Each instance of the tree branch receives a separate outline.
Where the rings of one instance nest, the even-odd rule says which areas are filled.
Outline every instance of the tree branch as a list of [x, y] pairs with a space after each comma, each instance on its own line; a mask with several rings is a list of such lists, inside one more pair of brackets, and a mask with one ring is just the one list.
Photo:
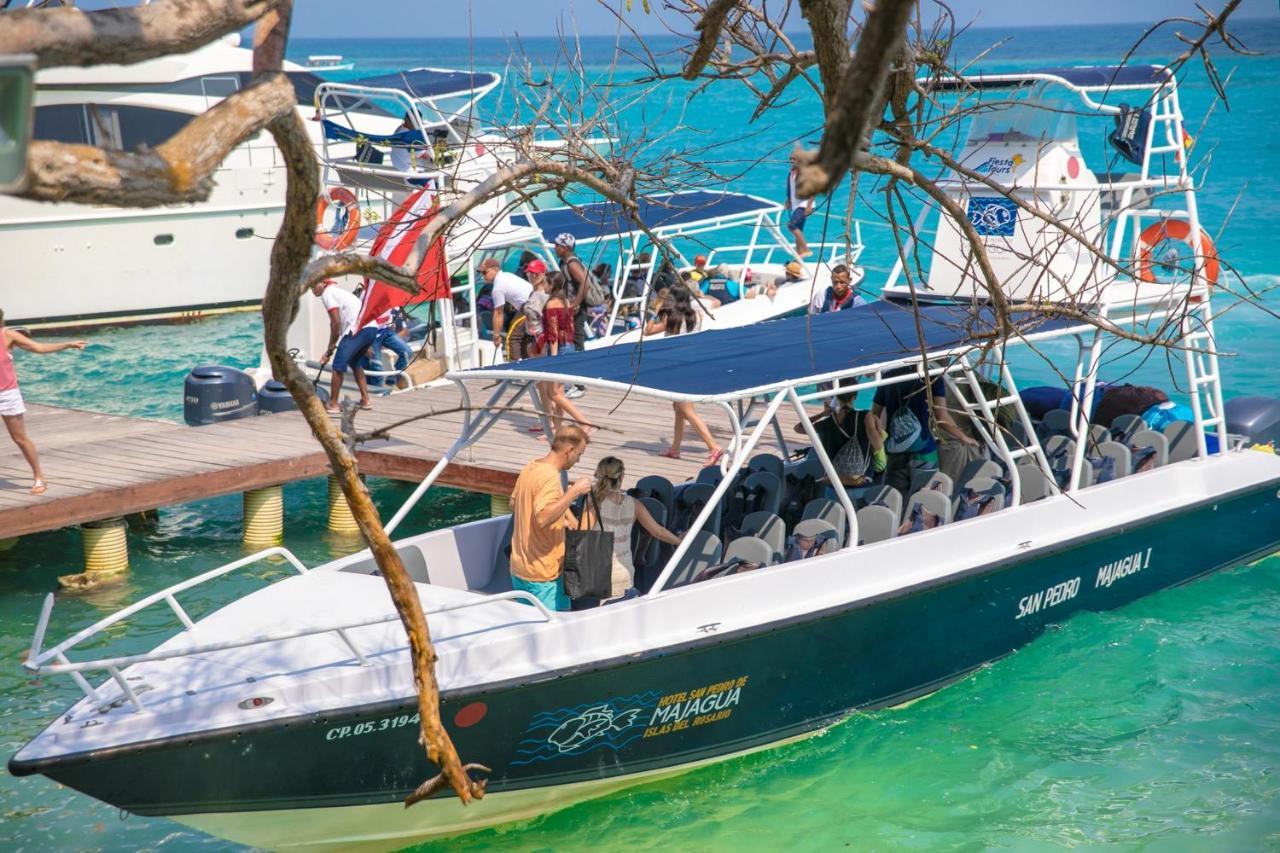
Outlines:
[[18, 10], [5, 13], [0, 28], [0, 53], [35, 53], [38, 68], [62, 66], [90, 66], [109, 63], [128, 64], [172, 54], [190, 52], [228, 34], [238, 32], [278, 5], [280, 0], [157, 0], [149, 4], [92, 11], [72, 7]]
[[262, 77], [190, 121], [184, 128], [155, 149], [129, 152], [111, 150], [90, 146], [34, 140], [28, 155], [29, 185], [19, 196], [33, 200], [102, 204], [124, 207], [146, 207], [206, 200], [214, 185], [213, 174], [232, 149], [277, 117], [296, 111], [296, 97], [291, 83], [282, 72]]

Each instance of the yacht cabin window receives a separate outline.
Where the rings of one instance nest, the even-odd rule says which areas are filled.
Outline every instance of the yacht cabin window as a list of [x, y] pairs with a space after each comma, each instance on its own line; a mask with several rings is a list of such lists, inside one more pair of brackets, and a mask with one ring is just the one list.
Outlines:
[[168, 110], [125, 105], [81, 104], [39, 106], [35, 111], [34, 138], [74, 144], [89, 144], [115, 150], [133, 150], [143, 146], [154, 148], [183, 128], [193, 117], [187, 114]]

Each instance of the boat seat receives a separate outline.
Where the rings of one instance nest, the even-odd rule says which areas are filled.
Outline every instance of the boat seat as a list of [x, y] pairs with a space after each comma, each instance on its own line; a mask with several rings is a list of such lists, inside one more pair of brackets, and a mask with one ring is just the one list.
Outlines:
[[670, 481], [660, 475], [649, 475], [638, 480], [631, 493], [635, 498], [654, 498], [666, 508], [666, 516], [669, 520], [673, 519], [674, 503], [674, 488]]
[[[923, 518], [923, 513], [927, 513], [937, 518], [937, 526], [948, 523], [952, 516], [952, 507], [950, 499], [945, 495], [937, 491], [923, 489], [913, 494], [908, 501], [904, 513], [904, 519], [899, 531], [900, 535], [911, 532], [912, 528], [916, 526], [918, 514]], [[917, 513], [917, 508], [922, 512]]]
[[1047, 411], [1042, 419], [1042, 430], [1045, 437], [1070, 434], [1070, 410], [1058, 408]]
[[773, 547], [761, 538], [750, 536], [743, 536], [730, 543], [724, 553], [724, 563], [738, 560], [756, 564], [760, 566], [772, 565], [778, 562]]
[[767, 543], [774, 552], [774, 562], [782, 562], [786, 544], [786, 528], [781, 518], [777, 514], [760, 511], [747, 514], [740, 529], [743, 535], [759, 538]]
[[[787, 559], [793, 561], [828, 553], [837, 550], [839, 546], [840, 534], [831, 524], [821, 519], [805, 519], [798, 523], [786, 543]], [[815, 542], [808, 554], [803, 551], [796, 537], [811, 537]]]
[[953, 506], [953, 518], [958, 521], [996, 512], [1006, 507], [1007, 495], [1004, 486], [998, 481], [989, 477], [978, 477], [965, 482], [956, 493]]
[[1097, 455], [1101, 445], [1111, 439], [1111, 435], [1109, 429], [1098, 424], [1094, 424], [1089, 427], [1089, 439], [1086, 448], [1086, 452], [1091, 455]]
[[[754, 473], [758, 471], [764, 471], [774, 475], [781, 482], [785, 482], [786, 475], [785, 464], [782, 458], [770, 453], [762, 453], [754, 456], [749, 460], [746, 467], [749, 472]], [[819, 462], [819, 472], [821, 467]]]
[[1165, 425], [1162, 432], [1168, 441], [1168, 462], [1172, 463], [1186, 460], [1196, 457], [1198, 450], [1194, 424], [1186, 421], [1173, 421]]
[[689, 584], [697, 574], [710, 567], [721, 563], [721, 544], [719, 538], [704, 530], [693, 534], [693, 539], [688, 549], [677, 564], [666, 587], [673, 588]]
[[[1127, 443], [1132, 456], [1133, 473], [1155, 467], [1166, 465], [1169, 457], [1168, 440], [1164, 434], [1147, 429], [1136, 431]], [[1154, 450], [1154, 456], [1143, 452], [1148, 449]]]
[[[1093, 464], [1094, 481], [1099, 483], [1127, 476], [1131, 471], [1131, 455], [1128, 447], [1119, 442], [1108, 440], [1100, 443], [1097, 448], [1097, 457], [1091, 455], [1090, 460]], [[1104, 470], [1104, 466], [1097, 464], [1097, 458], [1112, 460], [1109, 472]]]
[[695, 478], [695, 482], [699, 483], [708, 484], [713, 486], [718, 485], [724, 476], [722, 471], [718, 465], [712, 465], [701, 468]]
[[747, 496], [747, 513], [761, 511], [777, 514], [781, 511], [782, 497], [782, 480], [770, 472], [764, 471], [758, 471], [748, 475], [742, 482], [740, 488]]
[[[424, 555], [419, 547], [412, 545], [405, 545], [396, 549], [406, 570], [414, 582], [421, 583], [431, 583]], [[340, 571], [350, 573], [381, 576], [376, 560], [372, 556], [343, 567]], [[509, 533], [507, 542], [509, 554]]]
[[949, 498], [953, 497], [955, 493], [955, 489], [954, 484], [950, 476], [941, 471], [935, 471], [924, 484], [922, 488], [929, 489], [941, 492]]
[[1020, 482], [1021, 491], [1020, 502], [1025, 505], [1048, 497], [1052, 492], [1049, 478], [1032, 458], [1018, 461], [1017, 466]]
[[1022, 423], [1021, 419], [1016, 419], [1005, 431], [1005, 435], [1006, 443], [1013, 448], [1020, 448], [1029, 446], [1031, 442], [1025, 428]]
[[1055, 435], [1048, 438], [1042, 446], [1049, 463], [1050, 468], [1059, 487], [1064, 489], [1069, 480], [1075, 453], [1075, 442], [1066, 436], [1060, 435]]
[[801, 521], [816, 518], [823, 520], [830, 524], [837, 530], [840, 546], [843, 547], [848, 526], [844, 507], [836, 501], [828, 498], [818, 498], [808, 503], [802, 512]]
[[[714, 493], [715, 487], [705, 483], [694, 483], [682, 488], [675, 497], [675, 509], [673, 519], [674, 530], [682, 533], [690, 527]], [[703, 525], [702, 530], [714, 533], [720, 529], [723, 500], [716, 505]]]
[[[648, 591], [665, 562], [662, 558], [664, 543], [650, 535], [640, 524], [636, 523], [632, 526], [631, 537], [631, 552], [636, 575], [634, 584], [642, 593]], [[656, 499], [643, 497], [635, 499], [643, 504], [657, 524], [665, 527], [667, 520], [667, 508]]]
[[901, 518], [903, 503], [902, 494], [893, 486], [883, 485], [864, 487], [860, 496], [861, 506], [878, 505], [884, 505], [893, 512], [896, 518]]
[[820, 462], [815, 454], [811, 453], [799, 461], [786, 465], [784, 469], [783, 484], [783, 509], [778, 514], [792, 525], [800, 520], [803, 507], [810, 501], [820, 496], [826, 479]]
[[1139, 414], [1121, 414], [1114, 418], [1109, 428], [1111, 434], [1118, 442], [1127, 443], [1134, 433], [1147, 427]]
[[856, 516], [859, 544], [871, 544], [895, 537], [900, 523], [897, 514], [889, 507], [883, 504], [870, 504], [856, 511]]
[[1001, 464], [991, 459], [984, 458], [972, 460], [963, 467], [958, 478], [958, 482], [965, 483], [977, 477], [989, 477], [993, 479], [1000, 480], [1004, 478], [1004, 470]]

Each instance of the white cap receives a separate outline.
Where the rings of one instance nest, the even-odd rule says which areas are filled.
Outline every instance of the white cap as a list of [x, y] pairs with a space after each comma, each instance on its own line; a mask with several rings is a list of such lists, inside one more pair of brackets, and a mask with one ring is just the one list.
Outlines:
[[555, 245], [563, 246], [569, 248], [573, 248], [576, 243], [576, 238], [570, 233], [564, 232], [557, 235], [554, 241]]

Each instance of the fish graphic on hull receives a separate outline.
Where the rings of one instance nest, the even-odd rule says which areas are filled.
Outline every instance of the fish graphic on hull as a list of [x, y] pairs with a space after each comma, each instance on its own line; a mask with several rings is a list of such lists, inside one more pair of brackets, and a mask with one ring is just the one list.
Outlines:
[[548, 736], [548, 741], [562, 753], [574, 750], [603, 736], [622, 731], [634, 725], [640, 709], [630, 709], [615, 716], [611, 706], [606, 704], [588, 708], [577, 716], [567, 720]]

